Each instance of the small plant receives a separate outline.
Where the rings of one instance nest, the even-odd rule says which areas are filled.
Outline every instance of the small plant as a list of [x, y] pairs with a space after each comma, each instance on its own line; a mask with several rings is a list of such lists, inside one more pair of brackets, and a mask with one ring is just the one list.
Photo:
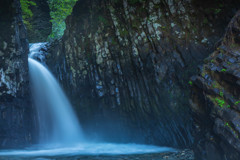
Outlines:
[[237, 133], [228, 122], [225, 122], [224, 125], [224, 127], [227, 127], [233, 132], [236, 137], [236, 138], [240, 138], [239, 137]]
[[166, 29], [166, 26], [161, 26], [162, 29]]
[[27, 25], [30, 29], [31, 27], [31, 25], [29, 21], [33, 16], [32, 10], [29, 8], [32, 6], [36, 6], [36, 3], [31, 0], [20, 0], [22, 10], [23, 16], [23, 20], [25, 25]]
[[193, 84], [193, 83], [194, 82], [190, 81], [188, 82], [191, 87]]
[[221, 12], [221, 10], [222, 9], [218, 8], [214, 10], [214, 13], [217, 14]]
[[211, 63], [214, 63], [216, 61], [213, 59], [212, 58]]
[[227, 108], [230, 108], [232, 106], [228, 105], [227, 104]]
[[226, 72], [226, 69], [222, 69], [221, 72]]
[[218, 87], [217, 86], [217, 82], [215, 81], [213, 81], [212, 86], [214, 88]]
[[217, 98], [215, 98], [215, 100], [220, 107], [222, 108], [225, 103], [225, 101], [221, 99]]
[[126, 29], [122, 29], [121, 31], [120, 29], [120, 35], [123, 37], [127, 36], [129, 33]]
[[225, 126], [229, 126], [229, 123], [227, 122], [223, 125]]
[[203, 22], [204, 24], [208, 24], [209, 23], [207, 18], [204, 18]]
[[117, 45], [118, 44], [117, 41], [113, 39], [112, 42], [113, 45]]
[[221, 90], [219, 94], [222, 98], [223, 96], [224, 95], [222, 91]]
[[234, 105], [238, 105], [240, 102], [240, 101], [238, 101], [234, 103], [236, 104]]

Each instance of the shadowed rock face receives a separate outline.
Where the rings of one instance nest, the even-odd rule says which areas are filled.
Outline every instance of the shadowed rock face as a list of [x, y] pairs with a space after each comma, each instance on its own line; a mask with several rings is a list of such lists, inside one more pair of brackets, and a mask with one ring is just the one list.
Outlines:
[[62, 84], [78, 113], [84, 129], [90, 133], [94, 131], [99, 135], [105, 135], [105, 139], [118, 141], [123, 139], [178, 147], [184, 147], [192, 145], [192, 117], [189, 112], [189, 103], [190, 91], [188, 82], [191, 76], [197, 73], [197, 67], [214, 49], [214, 45], [221, 37], [227, 24], [235, 13], [239, 3], [235, 1], [224, 1], [220, 4], [214, 1], [200, 1], [151, 0], [147, 1], [109, 0], [97, 0], [87, 1], [79, 0], [74, 7], [72, 15], [66, 20], [67, 28], [61, 41], [54, 44], [50, 47], [50, 53], [48, 59], [48, 64]]
[[16, 147], [20, 145], [25, 145], [31, 143], [33, 139], [32, 132], [34, 130], [32, 117], [33, 117], [32, 107], [30, 102], [28, 80], [28, 63], [27, 59], [28, 49], [28, 42], [26, 38], [26, 31], [22, 21], [21, 14], [20, 4], [18, 0], [1, 0], [0, 5], [0, 148]]
[[50, 36], [52, 29], [52, 25], [50, 21], [51, 20], [50, 13], [49, 5], [47, 0], [35, 0], [33, 1], [37, 4], [35, 6], [31, 6], [30, 8], [33, 14], [33, 17], [27, 21], [29, 21], [30, 25], [27, 26], [28, 38], [29, 42], [31, 43], [42, 42], [46, 42], [48, 37], [49, 34]]
[[216, 47], [216, 50], [207, 58], [205, 63], [201, 69], [201, 74], [192, 78], [193, 82], [191, 105], [194, 114], [195, 138], [195, 143], [194, 148], [196, 157], [200, 160], [204, 159], [211, 160], [224, 160], [222, 159], [235, 160], [240, 159], [240, 117], [240, 10], [229, 24], [227, 31], [220, 45]]

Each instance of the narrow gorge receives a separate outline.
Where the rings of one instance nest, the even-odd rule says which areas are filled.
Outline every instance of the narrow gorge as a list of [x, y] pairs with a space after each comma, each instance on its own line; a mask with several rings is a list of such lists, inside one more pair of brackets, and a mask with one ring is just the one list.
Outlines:
[[[240, 160], [240, 117], [239, 113], [240, 95], [240, 0], [205, 0], [201, 1], [193, 0], [93, 0], [89, 1], [81, 0], [1, 0], [0, 5], [0, 133], [0, 160], [6, 158], [15, 159], [19, 156], [23, 158], [70, 159], [97, 159], [94, 154], [99, 154], [101, 159], [111, 160], [120, 159], [161, 160], [165, 159], [178, 160]], [[46, 133], [54, 132], [52, 139], [59, 139], [53, 150], [39, 144], [39, 137]], [[65, 93], [54, 84], [50, 76], [46, 76], [47, 71], [52, 72]], [[28, 55], [33, 59], [29, 62], [41, 67], [28, 68]], [[80, 126], [83, 133], [76, 136], [70, 136]], [[62, 139], [73, 139], [74, 143], [64, 143]], [[74, 138], [78, 136], [84, 137], [80, 142]], [[66, 94], [66, 99], [59, 95]], [[31, 80], [29, 74], [29, 68], [31, 73]], [[70, 104], [66, 103], [68, 97]], [[5, 149], [15, 149], [9, 151]]]

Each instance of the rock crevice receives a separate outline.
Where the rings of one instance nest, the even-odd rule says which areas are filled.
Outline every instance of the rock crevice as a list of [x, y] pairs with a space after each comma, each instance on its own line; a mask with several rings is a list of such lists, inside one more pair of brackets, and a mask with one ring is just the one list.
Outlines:
[[240, 87], [239, 83], [240, 77], [240, 43], [239, 39], [240, 31], [240, 10], [229, 24], [227, 31], [221, 43], [211, 55], [206, 59], [205, 63], [201, 69], [201, 74], [197, 76], [192, 77], [193, 85], [191, 104], [192, 109], [194, 114], [196, 143], [195, 147], [195, 151], [198, 160], [205, 158], [210, 160], [235, 160], [240, 158], [240, 144], [239, 133], [240, 114], [239, 110], [240, 106]]

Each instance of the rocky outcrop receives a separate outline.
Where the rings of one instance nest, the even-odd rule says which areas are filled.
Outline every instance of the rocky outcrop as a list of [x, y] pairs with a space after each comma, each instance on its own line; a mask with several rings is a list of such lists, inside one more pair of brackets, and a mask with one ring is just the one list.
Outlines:
[[23, 145], [30, 144], [33, 139], [32, 131], [34, 130], [32, 117], [33, 115], [29, 94], [28, 79], [28, 64], [27, 60], [28, 48], [28, 42], [26, 38], [26, 31], [22, 21], [21, 14], [21, 10], [19, 0], [1, 0], [0, 3], [0, 148], [16, 147], [19, 145]]
[[66, 20], [67, 28], [61, 42], [51, 45], [47, 63], [64, 87], [78, 113], [84, 129], [92, 133], [105, 135], [105, 139], [118, 140], [122, 137], [127, 141], [131, 140], [177, 147], [186, 147], [192, 144], [191, 130], [192, 120], [189, 109], [190, 88], [188, 84], [190, 77], [197, 73], [197, 67], [214, 49], [214, 45], [220, 38], [239, 4], [236, 0], [219, 2], [209, 1], [150, 0], [146, 1], [138, 0], [97, 0], [87, 1], [79, 0], [74, 7], [72, 15]]
[[51, 33], [52, 29], [52, 25], [50, 21], [51, 20], [50, 13], [50, 9], [47, 0], [35, 0], [33, 1], [37, 4], [36, 5], [30, 6], [30, 10], [32, 11], [33, 15], [28, 21], [29, 21], [29, 25], [27, 25], [28, 38], [30, 43], [42, 42], [46, 42], [48, 37]]
[[240, 138], [239, 140], [240, 132], [240, 10], [235, 17], [234, 17], [229, 25], [226, 33], [220, 45], [216, 46], [216, 50], [207, 58], [204, 65], [200, 69], [202, 73], [192, 78], [192, 89], [193, 87], [191, 105], [194, 115], [195, 125], [195, 143], [194, 147], [196, 158], [200, 160], [206, 159], [209, 160], [235, 160], [240, 159]]

